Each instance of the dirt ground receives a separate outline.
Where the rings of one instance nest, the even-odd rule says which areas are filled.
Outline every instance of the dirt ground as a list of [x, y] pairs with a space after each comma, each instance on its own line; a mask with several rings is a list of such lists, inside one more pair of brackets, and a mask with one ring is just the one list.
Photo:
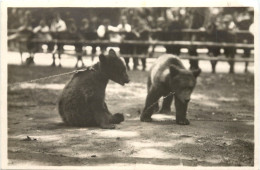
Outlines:
[[[139, 122], [139, 116], [144, 104], [146, 93], [146, 82], [147, 72], [137, 71], [130, 71], [129, 75], [131, 80], [130, 84], [123, 86], [110, 82], [107, 88], [106, 100], [111, 113], [123, 112], [126, 120], [113, 130], [107, 130], [96, 128], [77, 128], [64, 126], [57, 110], [57, 99], [65, 83], [69, 80], [70, 75], [14, 86], [8, 88], [8, 165], [66, 166], [121, 166], [156, 165], [170, 166], [175, 165], [182, 166], [254, 166], [254, 74], [220, 74], [202, 73], [199, 78], [188, 109], [188, 117], [192, 123], [188, 126], [181, 126], [176, 124], [174, 106], [172, 115], [160, 114], [155, 114], [151, 123]], [[44, 66], [33, 66], [29, 67], [14, 65], [8, 65], [8, 82], [11, 83], [24, 81], [70, 71], [73, 70], [66, 68], [55, 68]]]

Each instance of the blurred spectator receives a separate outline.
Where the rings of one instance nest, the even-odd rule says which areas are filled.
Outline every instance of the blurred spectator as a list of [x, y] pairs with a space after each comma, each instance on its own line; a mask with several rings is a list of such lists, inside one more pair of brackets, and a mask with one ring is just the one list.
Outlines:
[[[64, 11], [66, 12], [62, 12], [61, 15], [63, 16], [63, 19], [66, 24], [67, 27], [69, 25], [67, 24], [71, 21], [68, 21], [72, 19], [71, 12], [69, 11]], [[62, 15], [62, 14], [63, 14], [64, 15]]]
[[[254, 14], [253, 8], [250, 7], [246, 9], [248, 10], [244, 10], [243, 12], [239, 13], [236, 19], [236, 24], [238, 29], [241, 30], [246, 30], [250, 31], [250, 26], [251, 26], [253, 22]], [[253, 43], [253, 37], [252, 35], [244, 34], [242, 36], [238, 37], [240, 42], [247, 43]], [[251, 50], [245, 48], [244, 51], [243, 58], [249, 58], [251, 53]], [[248, 72], [248, 62], [245, 62], [245, 68], [244, 72]]]
[[[47, 25], [45, 20], [43, 19], [41, 19], [39, 25], [37, 26], [33, 29], [33, 33], [35, 34], [34, 38], [42, 41], [48, 41], [52, 40], [52, 38], [49, 31], [49, 26]], [[34, 52], [38, 52], [42, 51], [42, 43], [38, 43], [40, 44], [35, 44]]]
[[248, 30], [249, 26], [252, 24], [252, 19], [248, 11], [243, 11], [241, 14], [240, 12], [236, 18], [236, 25], [239, 30]]
[[136, 8], [125, 8], [121, 10], [121, 16], [126, 16], [128, 20], [128, 22], [132, 24], [133, 22], [133, 18], [137, 17], [138, 16]]
[[[135, 18], [134, 20], [133, 27], [132, 31], [136, 37], [136, 40], [148, 41], [149, 39], [149, 33], [150, 29], [146, 21], [140, 18]], [[137, 45], [136, 48], [136, 52], [135, 50], [134, 54], [138, 54], [138, 55], [142, 54], [146, 56], [148, 52], [149, 45]], [[143, 71], [145, 71], [146, 67], [146, 58], [141, 58], [142, 66]], [[134, 62], [134, 66], [133, 69], [136, 70], [138, 65], [138, 58], [133, 58]]]
[[[16, 8], [10, 8], [12, 9], [8, 9], [8, 21], [7, 19], [8, 25], [8, 37], [10, 40], [10, 35], [14, 34], [17, 28], [20, 26], [18, 14], [18, 9]], [[12, 50], [16, 50], [18, 47], [18, 43], [14, 41], [8, 41], [8, 50], [9, 48], [12, 52]], [[15, 36], [13, 35], [13, 37], [17, 37]]]
[[158, 31], [166, 31], [168, 27], [168, 24], [164, 17], [158, 17], [156, 21], [154, 22], [156, 22], [156, 26], [155, 30]]
[[77, 62], [76, 63], [75, 68], [78, 68], [79, 66], [79, 62], [81, 62], [81, 67], [84, 67], [84, 63], [82, 59], [83, 51], [83, 46], [78, 40], [82, 39], [81, 34], [82, 28], [84, 26], [85, 28], [83, 29], [86, 29], [86, 22], [85, 24], [80, 27], [79, 32], [74, 18], [70, 18], [68, 19], [67, 20], [67, 33], [65, 37], [65, 39], [70, 40], [74, 40], [76, 42], [75, 45], [75, 49], [77, 58]]
[[[179, 41], [183, 40], [182, 33], [178, 32], [181, 31], [184, 27], [182, 22], [180, 19], [180, 13], [179, 8], [171, 8], [171, 10], [167, 10], [166, 12], [167, 20], [169, 24], [167, 24], [169, 33], [168, 32], [167, 40], [172, 41]], [[170, 46], [166, 46], [166, 52], [172, 54], [179, 56], [180, 55], [180, 51], [181, 47], [180, 45], [172, 45]]]
[[17, 41], [19, 45], [19, 49], [21, 57], [21, 61], [22, 59], [22, 55], [23, 51], [28, 51], [30, 55], [26, 60], [26, 64], [28, 65], [34, 63], [33, 57], [34, 57], [33, 51], [34, 45], [34, 44], [29, 41], [34, 37], [32, 26], [32, 16], [30, 11], [28, 10], [27, 10], [21, 20], [22, 20], [22, 24], [17, 30], [17, 32], [9, 36], [8, 39], [9, 41], [13, 40]]
[[89, 20], [87, 18], [83, 18], [81, 21], [80, 31], [83, 32], [87, 32], [91, 31], [90, 24], [89, 25]]
[[[132, 28], [130, 24], [129, 25], [126, 17], [126, 16], [123, 15], [121, 18], [120, 23], [117, 27], [119, 30], [119, 31], [124, 32], [121, 35], [121, 41], [125, 40], [129, 40], [133, 39], [133, 33], [132, 35], [131, 30]], [[122, 45], [121, 43], [119, 47], [120, 49], [120, 54], [125, 54], [129, 55], [133, 54], [133, 46], [131, 45], [122, 43]], [[126, 57], [125, 55], [124, 59], [128, 70], [130, 70], [129, 63], [129, 57]]]
[[[187, 28], [192, 29], [199, 29], [202, 27], [203, 27], [205, 16], [205, 12], [206, 8], [188, 8], [187, 13], [188, 19], [187, 17], [186, 23]], [[190, 69], [198, 69], [199, 67], [199, 61], [195, 59], [191, 59], [190, 62]], [[197, 57], [198, 55], [196, 47], [192, 46], [193, 47], [188, 48], [189, 52], [189, 55], [192, 57]], [[196, 41], [199, 40], [199, 36], [196, 34], [191, 34], [190, 40], [192, 41]]]
[[71, 18], [69, 20], [68, 18], [67, 25], [67, 29], [68, 33], [73, 34], [75, 34], [77, 31], [77, 26], [75, 22], [75, 19]]
[[8, 10], [8, 29], [17, 29], [20, 25], [19, 18], [20, 16], [18, 15], [19, 9], [17, 8], [10, 8], [12, 9]]
[[[167, 17], [167, 19], [168, 25], [167, 23], [168, 30], [180, 30], [184, 28], [184, 25], [182, 19], [181, 21], [181, 16], [180, 9], [178, 8], [173, 8], [171, 12], [171, 15]], [[169, 15], [168, 13], [167, 15]]]
[[24, 17], [22, 17], [22, 25], [18, 28], [16, 33], [8, 37], [8, 40], [21, 39], [27, 39], [32, 36], [32, 29], [33, 31], [32, 26], [32, 18], [31, 13], [30, 11], [26, 11], [24, 15]]
[[[91, 28], [89, 22], [90, 21], [86, 18], [84, 18], [81, 20], [81, 24], [79, 30], [79, 39], [82, 40], [86, 40], [87, 37], [89, 37], [89, 33], [91, 33]], [[83, 53], [83, 46], [82, 44], [78, 44], [76, 47], [76, 51], [78, 51], [82, 53]], [[78, 59], [75, 67], [78, 67], [78, 62], [81, 61], [82, 63], [82, 68], [84, 65], [84, 63], [81, 56], [78, 55]], [[86, 54], [86, 51], [84, 51], [84, 54]]]
[[65, 21], [62, 20], [59, 13], [57, 11], [54, 15], [54, 17], [52, 21], [50, 30], [53, 32], [61, 32], [66, 31], [67, 28], [66, 25]]
[[[219, 22], [217, 22], [217, 18], [220, 16], [220, 12], [219, 8], [209, 8], [207, 11], [206, 16], [207, 16], [204, 23], [204, 27], [207, 33], [207, 41], [213, 42], [217, 42], [219, 40], [216, 38], [217, 32], [217, 28], [219, 28]], [[209, 47], [208, 50], [208, 55], [211, 57], [216, 57], [220, 55], [220, 47]], [[211, 62], [212, 69], [212, 73], [215, 73], [216, 69], [216, 66], [217, 62], [218, 61], [214, 60], [209, 61]]]
[[[90, 20], [89, 28], [89, 32], [85, 33], [85, 36], [87, 40], [97, 40], [98, 38], [97, 32], [98, 26], [98, 18], [96, 16], [92, 16]], [[92, 45], [91, 47], [92, 47], [91, 55], [92, 61], [92, 63], [96, 54], [96, 45]]]
[[[137, 33], [136, 29], [139, 23], [140, 18], [136, 17], [132, 19], [131, 33], [127, 34], [126, 35], [125, 40], [136, 40], [137, 38], [136, 32]], [[137, 49], [136, 45], [130, 44], [126, 44], [125, 47], [127, 48], [122, 48], [125, 50], [123, 51], [119, 51], [123, 54], [135, 55], [136, 53], [136, 47]], [[133, 62], [133, 69], [136, 70], [138, 65], [138, 58], [134, 57], [132, 58]], [[129, 61], [130, 58], [128, 57], [124, 57], [124, 58], [126, 65], [127, 69], [130, 70]]]
[[131, 25], [128, 24], [126, 16], [121, 16], [120, 24], [116, 27], [120, 30], [118, 31], [126, 32], [130, 32], [131, 30]]
[[[98, 28], [97, 31], [97, 35], [98, 35], [100, 39], [105, 40], [110, 40], [111, 37], [109, 33], [110, 32], [118, 31], [118, 28], [111, 25], [110, 24], [110, 20], [108, 19], [104, 19], [102, 23]], [[106, 50], [107, 46], [103, 45], [100, 46], [101, 50], [101, 53], [104, 53]]]
[[97, 32], [97, 30], [99, 26], [98, 22], [98, 18], [96, 16], [92, 16], [90, 20], [90, 25], [89, 23], [90, 29], [92, 32]]
[[[165, 41], [169, 40], [169, 35], [167, 31], [166, 33], [167, 29], [168, 23], [167, 25], [166, 21], [164, 17], [158, 17], [155, 21], [154, 19], [154, 23], [152, 28], [150, 27], [152, 30], [153, 34], [151, 35], [151, 39]], [[154, 53], [155, 47], [156, 46], [152, 46], [152, 50], [150, 54], [149, 53], [149, 57], [152, 57]], [[149, 25], [151, 25], [150, 23]]]
[[44, 41], [48, 41], [52, 40], [52, 38], [50, 34], [50, 30], [48, 25], [46, 24], [46, 20], [42, 19], [41, 18], [39, 25], [33, 29], [33, 31], [36, 35], [35, 34], [35, 38], [40, 39]]
[[237, 29], [236, 24], [235, 24], [233, 16], [230, 14], [226, 14], [218, 19], [222, 20], [218, 22], [220, 22], [219, 26], [219, 30], [220, 29], [228, 31], [233, 31]]
[[129, 24], [128, 23], [126, 16], [122, 16], [120, 20], [120, 22], [118, 26], [117, 27], [119, 32], [120, 30], [121, 34], [122, 32], [121, 37], [123, 40], [125, 36], [125, 33], [127, 33], [131, 32], [131, 25]]
[[147, 18], [147, 22], [150, 28], [152, 29], [156, 29], [157, 25], [156, 26], [156, 21], [154, 17], [150, 15], [148, 15]]
[[[234, 32], [237, 28], [234, 21], [233, 16], [229, 14], [227, 14], [223, 16], [221, 24], [220, 23], [221, 28], [218, 28], [223, 31], [224, 31], [222, 37], [224, 40], [224, 42], [233, 43], [237, 42], [236, 41], [236, 36]], [[224, 49], [224, 53], [227, 58], [233, 59], [235, 55], [236, 51], [236, 48], [232, 47], [227, 47], [225, 48]], [[229, 73], [234, 73], [234, 61], [229, 61], [230, 68]]]
[[17, 15], [18, 17], [19, 25], [23, 25], [24, 23], [24, 21], [26, 17], [25, 15], [26, 11], [25, 9], [18, 9]]
[[76, 41], [79, 40], [79, 35], [80, 35], [78, 31], [78, 28], [75, 22], [75, 19], [74, 18], [70, 18], [68, 19], [67, 20], [67, 24], [66, 22], [67, 30], [67, 31], [62, 33], [61, 35], [63, 36], [59, 38], [61, 39], [68, 40], [72, 40]]
[[[62, 20], [59, 13], [57, 12], [55, 12], [54, 15], [53, 20], [52, 20], [50, 29], [54, 38], [58, 39], [62, 39], [62, 38], [64, 34], [61, 33], [64, 32], [68, 29], [67, 28], [66, 23]], [[65, 44], [60, 43], [58, 45], [57, 43], [57, 48], [59, 61], [59, 65], [61, 68], [61, 54], [63, 51], [63, 45]], [[55, 62], [55, 52], [53, 52], [53, 61], [51, 65], [51, 66], [55, 66], [56, 65]], [[50, 44], [49, 47], [51, 51], [54, 50], [54, 45], [56, 44]]]
[[116, 31], [114, 32], [118, 31], [118, 28], [111, 25], [110, 24], [110, 20], [108, 19], [104, 19], [101, 25], [98, 27], [97, 32], [98, 36], [101, 38], [109, 39], [109, 31]]

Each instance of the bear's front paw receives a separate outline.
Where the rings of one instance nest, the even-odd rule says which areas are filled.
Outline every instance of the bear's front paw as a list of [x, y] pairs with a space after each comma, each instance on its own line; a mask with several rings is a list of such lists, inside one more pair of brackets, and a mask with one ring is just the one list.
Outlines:
[[185, 118], [185, 119], [176, 120], [176, 123], [180, 125], [189, 125], [190, 124], [189, 120]]
[[115, 124], [119, 124], [119, 123], [124, 121], [124, 115], [121, 113], [117, 113], [113, 115], [111, 121], [111, 123]]
[[164, 113], [167, 114], [171, 113], [171, 109], [162, 109], [158, 112], [160, 113]]
[[152, 120], [152, 118], [150, 117], [142, 117], [141, 115], [140, 120], [143, 122], [151, 122]]
[[157, 103], [153, 108], [153, 112], [158, 112], [159, 110], [159, 105]]
[[115, 125], [111, 124], [102, 124], [101, 127], [103, 129], [115, 129]]

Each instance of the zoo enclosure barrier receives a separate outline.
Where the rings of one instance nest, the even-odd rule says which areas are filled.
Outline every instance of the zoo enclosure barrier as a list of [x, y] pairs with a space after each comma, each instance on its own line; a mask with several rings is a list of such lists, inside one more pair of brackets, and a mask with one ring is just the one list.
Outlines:
[[[171, 53], [180, 56], [181, 59], [198, 60], [244, 62], [254, 62], [254, 56], [252, 52], [254, 49], [254, 36], [248, 31], [234, 31], [230, 32], [222, 30], [217, 30], [214, 32], [209, 33], [208, 31], [189, 29], [182, 29], [184, 30], [164, 31], [152, 31], [152, 30], [144, 32], [148, 36], [139, 39], [133, 38], [133, 32], [108, 32], [108, 38], [103, 39], [99, 39], [96, 32], [70, 33], [68, 32], [52, 33], [53, 39], [48, 41], [35, 38], [21, 39], [17, 41], [18, 45], [18, 50], [21, 54], [25, 52], [33, 53], [42, 52], [41, 45], [48, 45], [48, 52], [62, 54], [67, 54], [77, 56], [87, 56], [86, 54], [82, 49], [83, 46], [102, 47], [119, 47], [120, 49], [121, 56], [127, 58], [131, 57], [144, 58], [153, 57], [155, 46], [164, 46], [167, 53]], [[221, 49], [227, 50], [231, 49], [235, 50], [239, 49], [244, 51], [241, 57], [233, 57], [229, 58], [223, 57], [217, 57], [220, 53], [216, 55], [207, 57], [203, 57], [191, 54], [188, 56], [184, 56], [180, 54], [180, 48], [186, 48], [189, 50], [195, 49], [195, 51], [200, 48], [205, 48], [209, 51], [218, 51]], [[67, 53], [62, 49], [49, 49], [49, 46], [53, 46], [55, 45], [59, 46], [70, 45], [75, 46], [75, 54]], [[124, 35], [125, 39], [117, 40], [109, 39], [110, 35], [117, 35]], [[153, 50], [148, 54], [148, 47], [152, 47]], [[14, 30], [9, 30], [8, 34], [14, 33]], [[14, 49], [9, 49], [10, 51], [14, 51]]]

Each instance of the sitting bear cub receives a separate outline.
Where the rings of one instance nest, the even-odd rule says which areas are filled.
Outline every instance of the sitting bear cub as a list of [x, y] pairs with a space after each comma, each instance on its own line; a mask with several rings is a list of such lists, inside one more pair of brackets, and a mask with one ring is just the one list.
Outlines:
[[58, 105], [59, 113], [65, 123], [66, 124], [72, 126], [98, 126], [102, 128], [106, 128], [111, 129], [116, 127], [112, 124], [118, 124], [124, 120], [123, 114], [118, 113], [113, 115], [110, 113], [105, 102], [105, 91], [108, 81], [111, 80], [122, 85], [129, 82], [128, 76], [126, 72], [126, 67], [122, 60], [117, 56], [114, 50], [110, 50], [108, 55], [106, 56], [102, 54], [99, 57], [100, 62], [99, 62], [91, 67], [88, 67], [85, 71], [81, 71], [73, 75], [72, 79], [68, 83], [65, 87], [60, 97]]
[[[200, 74], [201, 70], [199, 69], [191, 71], [186, 70], [179, 58], [173, 55], [165, 54], [158, 58], [158, 59], [155, 63], [151, 68], [147, 83], [148, 87], [148, 94], [146, 100], [145, 107], [140, 117], [141, 121], [147, 122], [152, 121], [151, 117], [154, 112], [158, 111], [159, 107], [158, 102], [159, 98], [163, 96], [168, 96], [164, 98], [160, 112], [170, 112], [172, 100], [173, 100], [173, 95], [175, 96], [176, 119], [176, 123], [182, 125], [186, 125], [190, 124], [186, 116], [187, 109], [191, 94], [195, 86], [197, 76]], [[175, 93], [171, 95], [171, 92]]]

